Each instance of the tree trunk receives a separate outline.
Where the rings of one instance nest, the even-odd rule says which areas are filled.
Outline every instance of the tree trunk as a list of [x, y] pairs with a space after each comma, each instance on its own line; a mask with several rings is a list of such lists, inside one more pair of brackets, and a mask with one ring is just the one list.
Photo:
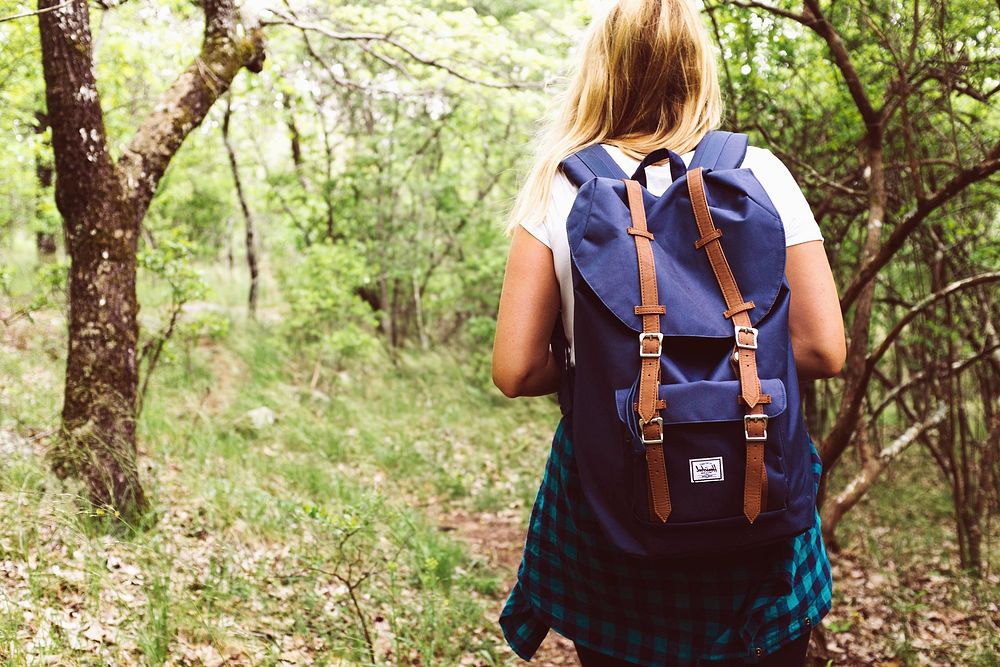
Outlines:
[[390, 294], [388, 276], [384, 266], [379, 269], [378, 281], [379, 287], [379, 301], [381, 305], [380, 318], [381, 330], [383, 335], [391, 344], [392, 338], [392, 306]]
[[286, 93], [283, 98], [283, 105], [286, 116], [286, 125], [289, 132], [289, 138], [291, 155], [296, 176], [299, 183], [305, 192], [310, 192], [305, 176], [304, 163], [301, 142], [301, 134], [297, 125], [292, 104], [292, 99], [290, 94]]
[[[67, 251], [71, 261], [69, 277], [69, 341], [62, 421], [63, 443], [54, 451], [56, 471], [62, 474], [81, 474], [88, 485], [92, 502], [99, 507], [107, 506], [134, 520], [144, 509], [146, 503], [137, 473], [134, 416], [137, 381], [136, 346], [138, 334], [135, 284], [137, 230], [108, 149], [94, 75], [88, 6], [85, 0], [78, 0], [39, 16], [47, 108], [52, 125], [52, 137], [57, 174], [56, 203], [65, 223]], [[52, 0], [42, 0], [39, 8], [46, 8]]]
[[[857, 428], [867, 387], [867, 381], [864, 377], [865, 365], [869, 350], [869, 342], [875, 286], [874, 279], [864, 286], [857, 301], [850, 329], [848, 352], [845, 367], [845, 380], [840, 407], [832, 428], [822, 443], [820, 450], [824, 467], [823, 476], [827, 477], [849, 444]], [[867, 151], [868, 201], [868, 213], [862, 263], [872, 257], [878, 252], [886, 209], [887, 196], [883, 157], [883, 140], [881, 126], [869, 126], [866, 138]]]
[[243, 66], [258, 71], [263, 61], [263, 42], [258, 28], [239, 35], [239, 16], [231, 0], [205, 0], [205, 35], [200, 55], [174, 83], [136, 133], [117, 165], [110, 156], [95, 77], [87, 0], [40, 0], [38, 15], [48, 119], [51, 125], [56, 176], [56, 205], [63, 217], [69, 258], [69, 340], [60, 443], [53, 450], [53, 464], [58, 474], [79, 476], [86, 482], [91, 502], [133, 524], [141, 518], [147, 505], [136, 463], [136, 425], [138, 310], [136, 291], [136, 257], [140, 225], [165, 168], [189, 132], [201, 122], [210, 107]]
[[36, 234], [36, 249], [40, 259], [46, 259], [51, 258], [57, 251], [58, 247], [55, 234], [48, 232], [38, 231]]
[[239, 173], [236, 155], [229, 137], [229, 132], [231, 113], [231, 105], [227, 98], [222, 127], [223, 140], [228, 156], [238, 198], [245, 223], [245, 233], [246, 255], [250, 279], [248, 299], [248, 311], [251, 319], [256, 320], [258, 285], [258, 264], [256, 250], [254, 220], [246, 198]]
[[415, 321], [421, 349], [426, 351], [429, 347], [429, 342], [425, 327], [423, 314], [422, 303], [421, 288], [417, 273], [415, 270], [412, 275], [412, 285], [415, 317]]

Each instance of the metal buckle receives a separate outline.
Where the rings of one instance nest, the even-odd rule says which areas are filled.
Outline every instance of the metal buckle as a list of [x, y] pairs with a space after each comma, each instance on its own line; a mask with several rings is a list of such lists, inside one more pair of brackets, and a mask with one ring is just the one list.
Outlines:
[[[748, 414], [744, 416], [744, 429], [745, 439], [750, 442], [759, 441], [767, 441], [767, 430], [768, 416], [765, 414]], [[764, 423], [764, 431], [762, 436], [751, 436], [748, 431], [748, 423], [752, 420], [762, 420]]]
[[[647, 445], [650, 444], [662, 444], [664, 440], [663, 418], [659, 417], [654, 417], [648, 421], [640, 424], [640, 430], [642, 443]], [[646, 439], [645, 435], [644, 426], [652, 423], [658, 423], [660, 428], [660, 437], [657, 439]]]
[[[662, 348], [663, 334], [659, 332], [644, 332], [639, 334], [639, 356], [642, 358], [655, 358], [661, 356]], [[643, 344], [645, 339], [649, 338], [657, 340], [657, 348], [655, 353], [648, 353], [644, 352]]]
[[[758, 347], [757, 341], [758, 337], [758, 328], [742, 326], [738, 325], [734, 325], [736, 346], [741, 349], [747, 349], [756, 350]], [[752, 336], [753, 342], [749, 344], [740, 343], [740, 333], [750, 333]]]

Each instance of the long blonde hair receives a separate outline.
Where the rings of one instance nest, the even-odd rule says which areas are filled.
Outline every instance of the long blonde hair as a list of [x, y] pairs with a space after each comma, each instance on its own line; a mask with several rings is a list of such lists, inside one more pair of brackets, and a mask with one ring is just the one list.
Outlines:
[[557, 98], [556, 113], [539, 134], [534, 162], [511, 210], [506, 230], [509, 235], [519, 222], [532, 223], [543, 220], [550, 196], [551, 183], [561, 160], [579, 149], [595, 143], [614, 144], [636, 159], [662, 146], [681, 154], [694, 148], [703, 135], [719, 125], [722, 109], [715, 52], [692, 0], [617, 0], [604, 16], [595, 20], [585, 35], [581, 56], [564, 93]]

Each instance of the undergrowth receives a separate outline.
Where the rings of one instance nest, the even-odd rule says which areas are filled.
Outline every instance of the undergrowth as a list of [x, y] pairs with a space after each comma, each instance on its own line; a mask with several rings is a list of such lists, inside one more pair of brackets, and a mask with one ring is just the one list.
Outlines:
[[[10, 666], [50, 659], [65, 664], [337, 664], [484, 665], [515, 664], [497, 629], [496, 618], [515, 571], [494, 569], [438, 524], [455, 511], [474, 517], [508, 511], [527, 518], [559, 411], [550, 399], [507, 401], [481, 373], [487, 351], [367, 352], [361, 359], [329, 354], [319, 345], [298, 342], [286, 333], [280, 301], [264, 302], [257, 324], [243, 316], [241, 284], [211, 268], [212, 305], [190, 304], [192, 317], [208, 311], [227, 326], [196, 329], [168, 350], [155, 373], [140, 420], [140, 459], [154, 514], [151, 528], [106, 532], [73, 483], [57, 480], [46, 466], [45, 451], [59, 417], [65, 322], [53, 307], [0, 330], [0, 561], [0, 659]], [[920, 475], [930, 467], [915, 448], [842, 524], [843, 553], [835, 558], [837, 605], [825, 624], [828, 636], [879, 643], [875, 652], [904, 664], [996, 664], [996, 632], [989, 622], [989, 604], [996, 614], [997, 576], [976, 582], [956, 571], [948, 497], [933, 480]], [[928, 644], [921, 623], [936, 614], [964, 627], [961, 642]], [[156, 285], [145, 284], [144, 304], [164, 298]], [[876, 619], [887, 632], [872, 632]]]

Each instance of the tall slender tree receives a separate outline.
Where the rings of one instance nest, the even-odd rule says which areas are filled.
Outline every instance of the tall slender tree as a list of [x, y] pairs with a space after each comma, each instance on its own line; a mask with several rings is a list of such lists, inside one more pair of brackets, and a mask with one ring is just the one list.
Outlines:
[[254, 217], [251, 211], [239, 171], [237, 158], [233, 142], [230, 137], [229, 131], [232, 112], [231, 102], [228, 95], [225, 104], [222, 125], [223, 142], [228, 156], [236, 192], [245, 223], [245, 244], [246, 258], [250, 279], [248, 298], [248, 313], [251, 319], [256, 320], [259, 273], [255, 235]]
[[119, 513], [127, 522], [140, 518], [147, 504], [136, 466], [137, 319], [136, 256], [140, 226], [165, 169], [189, 133], [201, 123], [211, 106], [227, 89], [242, 68], [259, 73], [264, 62], [264, 43], [260, 27], [245, 26], [234, 0], [201, 0], [205, 21], [201, 51], [173, 83], [137, 129], [121, 156], [115, 161], [109, 150], [95, 73], [88, 0], [39, 0], [39, 22], [48, 119], [51, 126], [56, 176], [55, 201], [62, 216], [71, 266], [69, 276], [69, 339], [60, 443], [54, 450], [54, 467], [59, 474], [79, 476], [86, 482], [92, 503]]

